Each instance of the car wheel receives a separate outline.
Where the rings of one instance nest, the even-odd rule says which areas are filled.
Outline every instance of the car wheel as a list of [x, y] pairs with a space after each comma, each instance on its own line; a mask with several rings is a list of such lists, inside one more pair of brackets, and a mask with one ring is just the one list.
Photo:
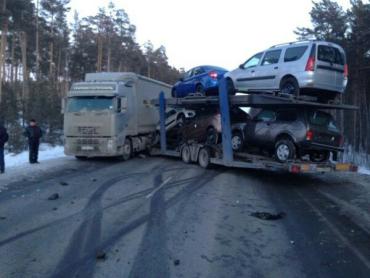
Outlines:
[[281, 139], [277, 141], [275, 145], [275, 156], [277, 161], [282, 162], [287, 162], [287, 161], [295, 158], [296, 153], [296, 149], [294, 144], [291, 140], [287, 139]]
[[323, 151], [319, 152], [314, 152], [310, 153], [309, 157], [312, 162], [324, 162], [329, 160], [330, 156], [330, 152], [328, 151]]
[[123, 150], [122, 159], [125, 161], [129, 159], [130, 159], [130, 156], [131, 158], [133, 152], [132, 148], [132, 144], [131, 139], [127, 138], [126, 137], [125, 142], [123, 146]]
[[203, 168], [208, 168], [210, 164], [210, 153], [209, 148], [205, 147], [200, 149], [198, 157], [198, 161], [199, 165]]
[[218, 136], [218, 134], [215, 128], [211, 127], [207, 130], [206, 144], [210, 145], [214, 145], [217, 144]]
[[183, 162], [188, 164], [189, 163], [190, 163], [191, 158], [190, 147], [187, 145], [183, 146], [183, 147], [181, 151], [181, 157]]
[[236, 92], [233, 81], [231, 79], [227, 79], [227, 83], [226, 83], [228, 95], [235, 95]]
[[299, 85], [297, 81], [294, 77], [288, 77], [283, 79], [280, 85], [280, 92], [284, 94], [287, 94], [295, 96], [299, 95], [299, 91], [300, 91]]
[[231, 140], [232, 146], [233, 151], [238, 151], [242, 150], [244, 143], [242, 134], [238, 131], [237, 131], [233, 133], [232, 136]]
[[200, 84], [199, 83], [196, 87], [195, 92], [195, 94], [200, 95], [205, 95], [205, 91], [203, 86]]

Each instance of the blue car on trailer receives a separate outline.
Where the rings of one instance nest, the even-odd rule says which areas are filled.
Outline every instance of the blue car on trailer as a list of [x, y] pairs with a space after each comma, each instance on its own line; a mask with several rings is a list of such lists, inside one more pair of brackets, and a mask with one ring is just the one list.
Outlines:
[[186, 72], [182, 78], [173, 86], [172, 91], [172, 97], [185, 97], [190, 94], [201, 95], [206, 96], [204, 95], [217, 94], [218, 92], [219, 79], [222, 79], [227, 70], [223, 68], [215, 66], [203, 65], [205, 66], [201, 66], [195, 67]]

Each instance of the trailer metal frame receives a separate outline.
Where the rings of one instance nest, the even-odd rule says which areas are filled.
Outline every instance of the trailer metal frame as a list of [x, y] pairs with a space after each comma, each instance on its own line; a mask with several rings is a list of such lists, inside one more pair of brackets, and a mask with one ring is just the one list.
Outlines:
[[[233, 153], [231, 142], [231, 133], [230, 106], [253, 107], [266, 107], [273, 106], [296, 107], [310, 107], [320, 109], [326, 109], [357, 110], [357, 107], [350, 105], [328, 104], [314, 102], [290, 97], [276, 96], [271, 94], [261, 93], [256, 93], [245, 95], [228, 96], [226, 81], [224, 78], [219, 81], [219, 96], [206, 97], [202, 96], [169, 99], [165, 99], [164, 94], [160, 93], [159, 99], [153, 101], [153, 105], [159, 105], [160, 121], [160, 149], [152, 149], [152, 155], [162, 155], [181, 158], [183, 148], [187, 145], [191, 151], [191, 162], [199, 162], [199, 154], [202, 149], [206, 149], [208, 154], [216, 153], [216, 156], [210, 156], [207, 164], [202, 163], [205, 168], [212, 164], [238, 168], [271, 170], [278, 171], [286, 171], [294, 173], [318, 173], [338, 171], [348, 171], [357, 172], [357, 166], [350, 163], [344, 163], [326, 162], [316, 163], [299, 160], [294, 160], [283, 163], [278, 162], [271, 158], [247, 153]], [[203, 107], [209, 105], [219, 107], [221, 117], [222, 135], [222, 147], [205, 145], [194, 142], [179, 146], [174, 150], [167, 149], [167, 144], [165, 124], [165, 115], [166, 105], [192, 108]]]

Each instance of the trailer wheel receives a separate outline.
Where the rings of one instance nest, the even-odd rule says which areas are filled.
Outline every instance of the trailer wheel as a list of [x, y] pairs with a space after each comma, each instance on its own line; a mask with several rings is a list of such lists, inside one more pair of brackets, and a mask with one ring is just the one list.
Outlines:
[[291, 140], [287, 139], [279, 139], [275, 145], [275, 156], [278, 161], [283, 163], [291, 159], [294, 159], [296, 154], [296, 149], [294, 144]]
[[130, 159], [130, 156], [131, 158], [133, 152], [132, 147], [132, 143], [130, 139], [126, 137], [125, 142], [123, 146], [123, 152], [122, 159], [125, 161], [129, 159]]
[[198, 157], [198, 161], [199, 165], [203, 168], [208, 168], [210, 164], [210, 152], [208, 148], [206, 147], [204, 147], [200, 149]]
[[310, 153], [309, 157], [312, 162], [324, 162], [329, 160], [330, 156], [330, 152], [328, 151], [320, 151], [322, 152], [317, 151], [319, 152], [314, 152]]
[[188, 145], [184, 145], [186, 146], [183, 146], [181, 153], [181, 157], [183, 162], [188, 164], [189, 162], [190, 164], [191, 156], [190, 149]]

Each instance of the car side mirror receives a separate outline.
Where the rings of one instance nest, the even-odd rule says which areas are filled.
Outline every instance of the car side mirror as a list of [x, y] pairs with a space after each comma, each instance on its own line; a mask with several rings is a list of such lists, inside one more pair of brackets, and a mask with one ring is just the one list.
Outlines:
[[239, 67], [239, 69], [244, 69], [244, 65], [242, 64], [240, 64]]
[[183, 76], [182, 78], [181, 76], [179, 79], [180, 82], [183, 82], [184, 80]]

